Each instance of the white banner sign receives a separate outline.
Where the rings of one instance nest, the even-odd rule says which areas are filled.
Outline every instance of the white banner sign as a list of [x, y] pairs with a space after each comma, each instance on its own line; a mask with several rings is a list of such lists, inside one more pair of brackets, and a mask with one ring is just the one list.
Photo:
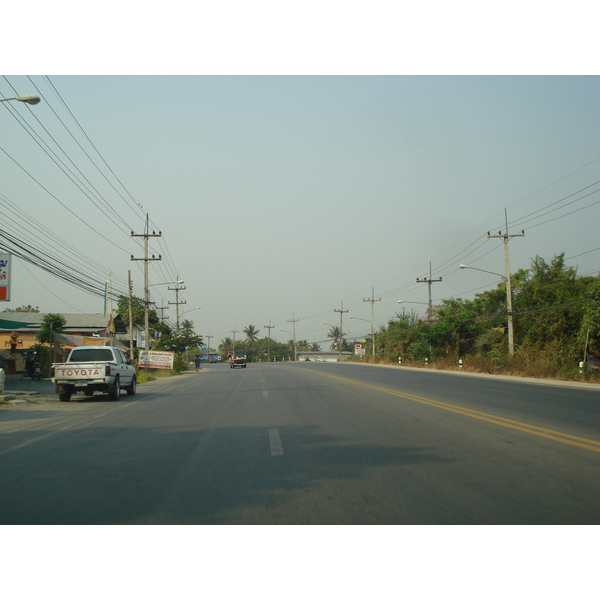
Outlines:
[[10, 301], [10, 289], [11, 267], [11, 254], [0, 254], [0, 301]]
[[174, 353], [166, 351], [147, 351], [140, 351], [139, 358], [139, 367], [158, 369], [172, 369], [173, 367]]

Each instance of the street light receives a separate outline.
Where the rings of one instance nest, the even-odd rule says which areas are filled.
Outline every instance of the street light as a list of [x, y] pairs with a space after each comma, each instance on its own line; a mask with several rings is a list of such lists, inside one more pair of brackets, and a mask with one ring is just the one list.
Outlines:
[[[343, 342], [343, 336], [347, 334], [349, 334], [352, 332], [343, 332], [341, 328], [340, 329], [340, 337], [339, 346], [340, 350], [339, 351], [341, 356], [341, 349]], [[323, 324], [334, 328], [338, 327], [337, 325], [333, 325], [329, 323], [325, 322], [321, 323]], [[335, 340], [334, 338], [334, 342], [335, 344]]]
[[149, 284], [148, 287], [151, 287], [161, 285], [178, 284], [182, 284], [185, 282], [182, 280], [177, 280], [179, 281], [169, 282], [164, 282], [153, 284]]
[[21, 95], [13, 97], [5, 98], [0, 98], [0, 102], [3, 102], [15, 100], [33, 105], [38, 104], [41, 100], [37, 95], [31, 94], [27, 94], [25, 95]]
[[505, 276], [498, 273], [493, 272], [486, 270], [462, 264], [458, 266], [461, 269], [471, 269], [495, 275], [502, 278], [506, 280]]
[[188, 312], [190, 312], [196, 310], [201, 309], [201, 306], [197, 306], [197, 307], [190, 309], [187, 310], [182, 312], [180, 316], [182, 317], [182, 316]]
[[297, 361], [296, 341], [295, 333], [295, 323], [294, 326], [294, 332], [290, 332], [286, 330], [280, 329], [278, 330], [292, 335], [293, 337], [293, 343], [294, 357], [294, 361]]
[[[193, 308], [186, 311], [181, 312], [181, 316], [187, 312], [192, 312], [190, 311], [196, 310], [202, 308], [200, 306]], [[186, 344], [185, 349], [185, 359], [187, 365], [188, 357], [188, 349]], [[179, 322], [177, 325], [177, 334], [179, 334]]]
[[[405, 303], [412, 303], [422, 305], [430, 306], [429, 303], [422, 302], [410, 301], [399, 300], [396, 302], [400, 304]], [[432, 318], [431, 311], [432, 310], [428, 310], [428, 320], [425, 322], [431, 322], [430, 319]]]
[[371, 323], [372, 348], [373, 360], [375, 360], [375, 344], [374, 325], [373, 320], [370, 321], [365, 319], [353, 316], [349, 316], [350, 319], [355, 319]]
[[508, 315], [507, 319], [508, 323], [508, 343], [509, 355], [514, 355], [514, 332], [513, 323], [512, 300], [512, 294], [510, 276], [506, 276], [493, 272], [461, 264], [458, 268], [463, 269], [472, 269], [495, 275], [502, 278], [506, 284], [507, 310]]

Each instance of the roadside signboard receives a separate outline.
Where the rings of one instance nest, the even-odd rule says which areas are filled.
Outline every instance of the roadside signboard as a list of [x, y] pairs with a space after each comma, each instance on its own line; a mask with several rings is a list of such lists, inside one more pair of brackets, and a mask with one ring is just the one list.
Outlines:
[[139, 355], [139, 367], [142, 368], [165, 369], [172, 369], [173, 367], [174, 353], [166, 351], [148, 351], [142, 350]]
[[11, 255], [2, 253], [0, 256], [0, 301], [10, 301], [10, 290], [11, 268]]

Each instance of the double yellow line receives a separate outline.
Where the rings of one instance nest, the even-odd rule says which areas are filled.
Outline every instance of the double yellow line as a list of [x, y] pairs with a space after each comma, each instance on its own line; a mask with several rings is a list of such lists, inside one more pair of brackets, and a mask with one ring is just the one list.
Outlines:
[[345, 383], [358, 386], [405, 399], [459, 414], [534, 435], [600, 453], [600, 442], [540, 427], [471, 409], [455, 406], [451, 404], [398, 391], [337, 376], [328, 374], [316, 370], [304, 368], [305, 370]]

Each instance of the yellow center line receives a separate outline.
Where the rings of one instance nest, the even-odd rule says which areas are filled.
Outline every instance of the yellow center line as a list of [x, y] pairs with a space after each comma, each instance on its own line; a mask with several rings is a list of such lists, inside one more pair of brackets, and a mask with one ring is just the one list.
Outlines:
[[600, 441], [591, 440], [521, 422], [471, 409], [460, 407], [447, 403], [398, 391], [337, 376], [323, 373], [309, 368], [303, 368], [304, 370], [339, 381], [410, 400], [480, 420], [488, 422], [567, 444], [576, 446], [596, 452], [600, 452]]

